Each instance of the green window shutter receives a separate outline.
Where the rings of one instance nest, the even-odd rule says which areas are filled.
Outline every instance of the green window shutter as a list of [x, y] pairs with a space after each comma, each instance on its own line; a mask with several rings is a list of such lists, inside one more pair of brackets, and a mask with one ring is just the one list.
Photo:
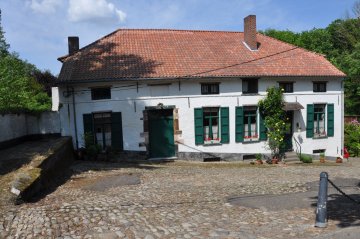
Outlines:
[[86, 147], [89, 145], [85, 145], [90, 143], [92, 143], [87, 141], [91, 139], [92, 138], [85, 137], [85, 134], [88, 133], [92, 134], [93, 139], [91, 141], [95, 142], [94, 134], [93, 119], [93, 115], [91, 114], [83, 114], [83, 119], [84, 137], [84, 146]]
[[194, 111], [194, 116], [195, 134], [195, 144], [198, 145], [203, 144], [204, 142], [204, 137], [203, 120], [203, 109], [201, 108], [195, 108]]
[[306, 137], [308, 138], [312, 138], [314, 133], [314, 105], [312, 104], [307, 104], [307, 116], [306, 133]]
[[259, 139], [261, 140], [265, 140], [266, 142], [267, 138], [267, 130], [265, 126], [264, 117], [261, 113], [259, 113], [260, 115], [260, 120], [259, 124], [260, 128], [260, 137]]
[[334, 104], [328, 104], [327, 107], [327, 136], [329, 137], [333, 137], [334, 135]]
[[84, 134], [87, 133], [93, 133], [93, 118], [92, 114], [83, 114], [83, 118], [84, 130]]
[[235, 110], [235, 121], [236, 125], [235, 132], [236, 130], [235, 137], [235, 141], [238, 142], [243, 142], [244, 138], [244, 116], [243, 107], [236, 107]]
[[121, 112], [113, 112], [111, 116], [111, 143], [112, 149], [120, 151], [123, 150], [123, 144], [122, 125], [122, 117]]
[[229, 143], [229, 108], [227, 107], [222, 107], [220, 108], [221, 126], [221, 143]]

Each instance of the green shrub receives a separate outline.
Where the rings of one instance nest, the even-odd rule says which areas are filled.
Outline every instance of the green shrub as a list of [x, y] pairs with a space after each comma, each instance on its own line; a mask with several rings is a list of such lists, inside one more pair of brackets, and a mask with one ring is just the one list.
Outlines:
[[347, 148], [350, 155], [351, 156], [355, 156], [355, 157], [360, 155], [360, 123], [357, 121], [353, 121], [349, 123], [347, 123], [345, 124], [344, 131], [345, 141], [344, 143], [346, 148]]
[[300, 158], [300, 162], [301, 161], [304, 163], [312, 163], [312, 157], [311, 156], [302, 154]]

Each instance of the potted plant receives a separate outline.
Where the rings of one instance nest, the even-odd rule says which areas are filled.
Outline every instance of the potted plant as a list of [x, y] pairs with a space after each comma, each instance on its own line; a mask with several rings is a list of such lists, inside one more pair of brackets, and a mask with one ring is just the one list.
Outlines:
[[256, 164], [261, 165], [259, 164], [263, 164], [262, 159], [262, 154], [259, 153], [255, 155], [256, 160]]
[[321, 153], [320, 154], [320, 163], [325, 163], [325, 153], [323, 152]]
[[342, 157], [340, 156], [339, 155], [336, 159], [336, 163], [342, 163]]

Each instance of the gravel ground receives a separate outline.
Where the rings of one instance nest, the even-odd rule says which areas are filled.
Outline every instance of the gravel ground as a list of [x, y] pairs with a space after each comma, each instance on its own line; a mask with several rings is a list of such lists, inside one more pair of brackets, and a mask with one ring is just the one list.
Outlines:
[[[330, 178], [342, 180], [342, 186], [355, 197], [360, 188], [353, 182], [359, 179], [360, 159], [355, 159], [342, 164], [330, 164], [326, 166], [293, 164], [272, 166], [252, 166], [241, 163], [206, 163], [177, 161], [173, 163], [161, 164], [130, 164], [91, 162], [78, 162], [72, 166], [70, 178], [62, 185], [49, 194], [38, 199], [34, 202], [5, 208], [0, 213], [0, 238], [173, 238], [315, 238], [319, 236], [329, 235], [345, 227], [360, 226], [360, 210], [349, 202], [349, 207], [339, 210], [337, 202], [346, 200], [334, 194], [329, 198], [333, 200], [329, 207], [329, 216], [328, 227], [324, 229], [315, 228], [315, 205], [296, 207], [277, 207], [273, 210], [266, 204], [281, 203], [291, 200], [303, 200], [297, 195], [309, 191], [309, 183], [317, 182], [321, 171], [328, 172]], [[244, 196], [263, 197], [271, 194], [271, 200], [260, 200], [256, 208], [238, 203], [230, 203], [231, 199]], [[346, 185], [346, 179], [352, 179], [351, 185]]]

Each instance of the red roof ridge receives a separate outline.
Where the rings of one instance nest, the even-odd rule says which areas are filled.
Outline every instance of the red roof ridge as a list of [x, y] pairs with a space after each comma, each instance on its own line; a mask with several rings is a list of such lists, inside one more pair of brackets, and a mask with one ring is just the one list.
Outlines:
[[124, 28], [119, 28], [114, 31], [108, 34], [89, 44], [81, 48], [77, 51], [71, 55], [68, 54], [60, 57], [57, 60], [61, 62], [63, 62], [66, 58], [77, 55], [77, 53], [91, 46], [96, 44], [102, 40], [107, 38], [114, 34], [115, 34], [120, 31], [162, 31], [167, 32], [165, 31], [173, 32], [171, 31], [186, 32], [205, 32], [224, 33], [242, 33], [244, 32], [233, 31], [229, 31], [209, 30], [197, 30], [177, 29], [162, 29], [148, 28], [150, 29], [142, 28], [137, 29], [135, 28], [128, 28], [130, 29]]

